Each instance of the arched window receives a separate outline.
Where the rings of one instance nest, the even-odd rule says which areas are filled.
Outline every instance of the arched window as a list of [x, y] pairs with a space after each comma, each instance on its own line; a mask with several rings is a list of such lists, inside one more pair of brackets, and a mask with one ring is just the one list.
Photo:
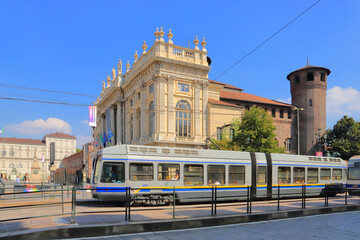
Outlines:
[[176, 107], [176, 132], [177, 136], [182, 137], [190, 137], [191, 135], [191, 110], [190, 106], [187, 101], [181, 100], [177, 102]]
[[139, 139], [141, 134], [141, 112], [140, 108], [137, 108], [136, 113], [136, 127], [137, 125], [136, 134], [136, 138]]
[[149, 134], [152, 135], [150, 134], [154, 133], [155, 123], [155, 118], [154, 105], [152, 101], [149, 106]]
[[12, 164], [9, 164], [9, 168], [11, 168], [11, 169], [15, 168], [15, 164], [14, 163], [10, 163]]
[[23, 168], [23, 166], [20, 162], [17, 167], [18, 168]]

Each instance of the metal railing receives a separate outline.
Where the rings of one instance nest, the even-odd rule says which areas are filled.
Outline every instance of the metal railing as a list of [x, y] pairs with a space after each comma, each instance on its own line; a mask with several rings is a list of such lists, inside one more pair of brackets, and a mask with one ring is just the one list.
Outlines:
[[[162, 199], [155, 199], [163, 202], [167, 201], [172, 206], [168, 207], [144, 208], [133, 207], [132, 204], [138, 202], [146, 201], [148, 196], [140, 197], [134, 193], [146, 189], [125, 187], [125, 201], [121, 207], [116, 206], [116, 209], [95, 211], [81, 210], [76, 207], [83, 201], [89, 201], [91, 196], [88, 188], [76, 186], [50, 185], [40, 184], [42, 185], [26, 185], [14, 188], [7, 188], [2, 194], [0, 191], [0, 222], [45, 217], [61, 216], [70, 218], [69, 224], [76, 223], [77, 216], [87, 214], [106, 214], [113, 213], [124, 214], [124, 221], [129, 223], [134, 212], [154, 211], [164, 209], [172, 211], [172, 218], [175, 219], [177, 215], [176, 211], [187, 209], [210, 209], [209, 215], [214, 216], [218, 215], [219, 209], [223, 209], [236, 206], [242, 209], [243, 207], [247, 210], [238, 214], [252, 214], [255, 208], [263, 205], [276, 211], [284, 210], [281, 206], [301, 202], [301, 209], [307, 208], [307, 203], [313, 199], [309, 196], [313, 193], [309, 191], [309, 185], [301, 184], [301, 194], [293, 192], [285, 192], [285, 188], [280, 185], [274, 185], [270, 201], [264, 192], [263, 196], [256, 195], [256, 200], [253, 194], [254, 190], [252, 186], [231, 186], [232, 195], [225, 194], [230, 187], [222, 186], [194, 187], [190, 187], [186, 189], [202, 191], [202, 195], [197, 195], [195, 200], [193, 196], [178, 196], [184, 188], [168, 187], [146, 187], [147, 191], [158, 193], [166, 189], [166, 194], [161, 195]], [[348, 195], [346, 190], [344, 195], [333, 197], [326, 191], [322, 197], [324, 200], [324, 206], [329, 206], [329, 199], [335, 199], [335, 204], [344, 205], [348, 205]], [[30, 215], [27, 216], [23, 214], [17, 217], [8, 218], [2, 214], [12, 210], [17, 210], [22, 209], [24, 213], [27, 208]], [[32, 209], [50, 207], [54, 211], [50, 214], [43, 214], [40, 210], [37, 215], [34, 215]], [[179, 200], [182, 202], [197, 202], [202, 204], [194, 204], [188, 205], [184, 204], [178, 205]], [[254, 201], [259, 199], [268, 199], [269, 201]], [[265, 212], [270, 211], [265, 208]], [[294, 198], [295, 193], [298, 197]], [[10, 213], [6, 216], [12, 216]], [[325, 185], [325, 189], [329, 186]]]

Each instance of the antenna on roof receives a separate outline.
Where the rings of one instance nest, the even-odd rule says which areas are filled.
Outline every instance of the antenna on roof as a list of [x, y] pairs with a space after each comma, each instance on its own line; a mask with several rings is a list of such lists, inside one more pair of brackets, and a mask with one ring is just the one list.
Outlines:
[[309, 64], [309, 57], [307, 55], [307, 67]]
[[190, 48], [190, 37], [188, 40], [188, 48]]

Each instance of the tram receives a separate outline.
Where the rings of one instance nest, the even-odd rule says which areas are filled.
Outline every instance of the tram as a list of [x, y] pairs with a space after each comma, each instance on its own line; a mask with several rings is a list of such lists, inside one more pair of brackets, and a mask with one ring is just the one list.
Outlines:
[[351, 157], [348, 161], [348, 171], [347, 190], [349, 194], [350, 195], [355, 195], [360, 196], [360, 155], [359, 155]]
[[211, 200], [211, 187], [216, 186], [218, 198], [225, 201], [246, 199], [249, 185], [251, 187], [251, 198], [265, 198], [270, 199], [277, 196], [278, 187], [281, 187], [281, 196], [301, 196], [302, 186], [306, 184], [307, 197], [327, 194], [331, 196], [345, 192], [346, 176], [346, 162], [339, 158], [329, 157], [301, 156], [297, 155], [227, 151], [188, 149], [161, 147], [127, 145], [119, 145], [105, 148], [96, 153], [93, 160], [93, 172], [91, 180], [92, 192], [93, 197], [105, 201], [117, 201], [124, 202], [126, 198], [126, 190], [129, 186], [132, 200], [141, 200], [143, 204], [165, 204], [172, 201], [174, 187], [177, 202], [199, 202]]

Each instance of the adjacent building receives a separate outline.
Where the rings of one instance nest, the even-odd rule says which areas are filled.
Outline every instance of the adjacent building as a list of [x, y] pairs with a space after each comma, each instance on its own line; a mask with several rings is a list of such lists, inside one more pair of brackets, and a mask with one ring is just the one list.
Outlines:
[[54, 163], [55, 167], [59, 166], [63, 158], [76, 152], [76, 139], [74, 136], [62, 133], [46, 134], [42, 140], [36, 139], [12, 138], [0, 137], [0, 172], [2, 178], [14, 178], [18, 176], [22, 178], [26, 173], [30, 174], [32, 163], [37, 160], [41, 168], [41, 175], [44, 181], [49, 175], [50, 153], [50, 143], [55, 142], [55, 159]]

